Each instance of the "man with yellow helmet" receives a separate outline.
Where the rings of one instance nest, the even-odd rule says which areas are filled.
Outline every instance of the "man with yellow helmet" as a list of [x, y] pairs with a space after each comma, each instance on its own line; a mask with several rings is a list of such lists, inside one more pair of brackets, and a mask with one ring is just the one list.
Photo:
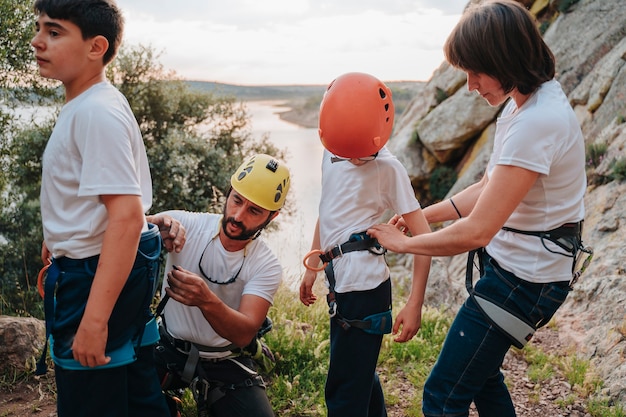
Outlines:
[[148, 220], [160, 226], [171, 224], [173, 219], [185, 229], [185, 242], [183, 248], [168, 255], [162, 291], [169, 300], [162, 308], [161, 340], [156, 350], [157, 369], [162, 380], [162, 388], [167, 391], [190, 387], [196, 400], [199, 415], [236, 417], [241, 416], [274, 416], [265, 391], [264, 381], [258, 373], [255, 358], [261, 357], [263, 346], [256, 340], [257, 333], [262, 326], [282, 278], [282, 269], [278, 260], [263, 240], [256, 239], [264, 228], [277, 216], [284, 203], [290, 184], [289, 171], [284, 163], [268, 155], [258, 154], [247, 159], [233, 174], [222, 214], [196, 213], [174, 210], [150, 216]]
[[[395, 342], [407, 342], [420, 329], [421, 311], [431, 257], [418, 256], [414, 257], [413, 285], [406, 306], [398, 313], [392, 328], [390, 272], [383, 255], [384, 250], [364, 232], [379, 221], [388, 209], [403, 215], [412, 234], [429, 232], [430, 228], [423, 215], [405, 168], [385, 147], [393, 128], [394, 110], [391, 91], [385, 84], [369, 74], [349, 73], [336, 78], [329, 86], [320, 105], [319, 136], [325, 148], [322, 163], [322, 188], [318, 220], [310, 253], [305, 259], [306, 271], [300, 287], [300, 299], [307, 307], [318, 299], [312, 290], [318, 270], [324, 269], [329, 290], [327, 298], [331, 314], [330, 363], [325, 389], [325, 397], [329, 417], [386, 417], [384, 396], [375, 370], [383, 334], [393, 332]], [[320, 260], [324, 267], [316, 267]], [[318, 255], [317, 263], [312, 257]]]

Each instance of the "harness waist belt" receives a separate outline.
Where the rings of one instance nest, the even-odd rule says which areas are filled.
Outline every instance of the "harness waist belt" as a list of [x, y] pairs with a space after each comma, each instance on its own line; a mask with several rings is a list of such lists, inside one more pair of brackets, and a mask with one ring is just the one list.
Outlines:
[[380, 252], [383, 253], [384, 249], [380, 245], [376, 239], [371, 237], [364, 232], [356, 233], [351, 235], [349, 240], [342, 244], [338, 244], [330, 250], [318, 256], [323, 263], [327, 263], [336, 258], [341, 256], [346, 253], [362, 250], [369, 250], [372, 248], [376, 247], [376, 253]]
[[213, 347], [207, 346], [192, 342], [180, 339], [174, 338], [161, 324], [159, 331], [161, 337], [169, 342], [172, 346], [181, 351], [185, 353], [189, 353], [193, 346], [200, 352], [232, 352], [236, 354], [240, 352], [241, 349], [234, 344], [230, 344], [222, 347]]

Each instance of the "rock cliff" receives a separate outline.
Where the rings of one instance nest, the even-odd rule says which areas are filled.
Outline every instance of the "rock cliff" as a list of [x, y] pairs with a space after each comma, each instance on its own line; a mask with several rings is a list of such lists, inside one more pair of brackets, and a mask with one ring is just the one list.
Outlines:
[[[607, 180], [615, 160], [625, 160], [626, 126], [626, 6], [622, 0], [539, 0], [524, 2], [537, 17], [544, 31], [544, 38], [555, 55], [557, 63], [557, 79], [562, 85], [580, 121], [587, 145], [606, 144], [606, 151], [599, 162], [586, 167], [590, 182], [585, 200], [586, 214], [583, 241], [595, 250], [594, 259], [555, 318], [561, 340], [576, 348], [580, 355], [590, 360], [604, 381], [606, 395], [624, 404], [626, 400], [626, 257], [624, 253], [626, 238], [626, 181]], [[435, 168], [444, 165], [455, 168], [459, 179], [448, 194], [453, 194], [479, 179], [483, 173], [492, 148], [495, 120], [501, 108], [490, 108], [480, 96], [467, 91], [464, 74], [444, 63], [435, 72], [398, 121], [388, 146], [406, 166], [416, 190], [428, 189], [428, 178]], [[435, 258], [427, 291], [427, 304], [456, 310], [465, 297], [464, 278], [466, 255], [449, 258]], [[409, 261], [401, 256], [400, 263]]]

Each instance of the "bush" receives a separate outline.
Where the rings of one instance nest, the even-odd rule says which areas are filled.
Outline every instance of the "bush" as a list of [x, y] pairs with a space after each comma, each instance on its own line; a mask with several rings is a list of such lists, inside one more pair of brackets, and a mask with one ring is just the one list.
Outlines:
[[454, 169], [446, 166], [439, 166], [433, 170], [429, 180], [429, 188], [430, 194], [433, 200], [438, 201], [444, 198], [457, 180], [457, 174]]

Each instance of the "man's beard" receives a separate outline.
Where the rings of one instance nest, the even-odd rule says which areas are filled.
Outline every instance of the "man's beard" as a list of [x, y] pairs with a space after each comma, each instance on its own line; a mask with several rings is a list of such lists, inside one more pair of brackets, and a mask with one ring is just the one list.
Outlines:
[[[224, 233], [229, 239], [242, 241], [256, 239], [264, 228], [266, 227], [270, 220], [270, 218], [260, 226], [252, 230], [246, 229], [243, 223], [235, 221], [232, 217], [228, 217], [224, 216], [222, 220], [222, 229]], [[227, 226], [229, 223], [235, 226], [242, 231], [237, 235], [233, 235], [228, 231]]]

